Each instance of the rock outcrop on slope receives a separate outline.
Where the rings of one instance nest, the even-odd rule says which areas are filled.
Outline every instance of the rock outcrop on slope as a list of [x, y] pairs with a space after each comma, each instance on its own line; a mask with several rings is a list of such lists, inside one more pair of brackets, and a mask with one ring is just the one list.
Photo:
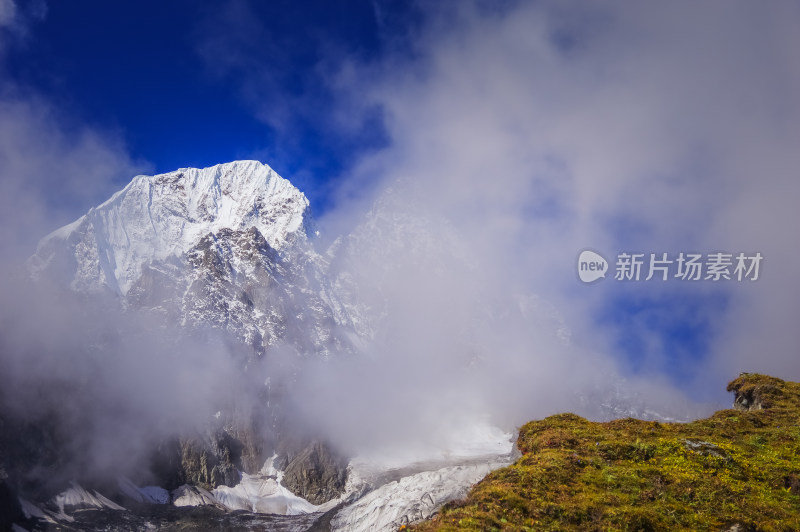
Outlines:
[[314, 504], [318, 505], [338, 497], [345, 489], [347, 476], [346, 471], [348, 460], [345, 456], [337, 453], [322, 441], [314, 441], [286, 463], [282, 484], [294, 493]]

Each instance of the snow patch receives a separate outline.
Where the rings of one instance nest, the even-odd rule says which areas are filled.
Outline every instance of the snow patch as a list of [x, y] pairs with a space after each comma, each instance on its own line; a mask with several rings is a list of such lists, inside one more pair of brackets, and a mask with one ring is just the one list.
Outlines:
[[214, 489], [211, 493], [220, 503], [233, 510], [244, 510], [257, 513], [267, 513], [285, 515], [296, 515], [305, 514], [327, 510], [329, 504], [317, 506], [302, 498], [297, 496], [280, 484], [280, 477], [268, 476], [260, 474], [250, 475], [243, 473], [241, 482], [234, 487], [221, 486]]
[[400, 526], [428, 518], [445, 503], [465, 496], [469, 488], [493, 470], [510, 464], [514, 458], [513, 435], [483, 421], [464, 422], [461, 429], [451, 434], [440, 446], [384, 448], [351, 460], [345, 497], [356, 498], [359, 493], [369, 492], [340, 510], [332, 522], [332, 530], [363, 531], [395, 530]]
[[211, 493], [204, 489], [196, 486], [191, 486], [184, 484], [171, 493], [174, 506], [178, 507], [191, 506], [204, 506], [208, 505], [219, 506], [224, 506]]
[[403, 525], [412, 523], [428, 518], [446, 502], [464, 497], [471, 486], [475, 484], [493, 470], [508, 464], [509, 460], [496, 460], [443, 468], [433, 471], [424, 471], [388, 483], [367, 494], [352, 504], [342, 509], [331, 522], [331, 529], [335, 531], [366, 532], [393, 531]]
[[116, 510], [126, 510], [97, 492], [90, 493], [76, 482], [72, 480], [70, 488], [55, 496], [54, 502], [63, 513], [64, 508], [70, 506], [76, 507], [85, 506], [91, 506], [99, 508], [108, 508]]
[[124, 477], [118, 478], [118, 485], [121, 491], [127, 496], [136, 501], [141, 503], [160, 504], [166, 504], [170, 502], [170, 496], [168, 491], [160, 487], [152, 486], [138, 487], [131, 481]]

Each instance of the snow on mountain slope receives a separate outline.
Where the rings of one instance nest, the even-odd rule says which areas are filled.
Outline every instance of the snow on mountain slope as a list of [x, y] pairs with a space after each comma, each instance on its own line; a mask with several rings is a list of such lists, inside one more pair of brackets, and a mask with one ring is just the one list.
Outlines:
[[154, 310], [164, 315], [167, 322], [193, 329], [216, 329], [228, 332], [261, 355], [269, 346], [284, 342], [303, 354], [315, 353], [326, 356], [333, 351], [346, 348], [347, 341], [337, 337], [335, 331], [347, 320], [325, 278], [326, 260], [314, 251], [308, 234], [311, 223], [309, 203], [305, 195], [269, 167], [256, 161], [238, 161], [202, 169], [187, 168], [154, 176], [137, 176], [125, 188], [74, 222], [43, 238], [29, 264], [34, 277], [43, 277], [83, 294], [112, 294], [125, 307]]
[[510, 458], [492, 456], [483, 461], [478, 461], [432, 470], [418, 472], [388, 483], [368, 493], [353, 503], [344, 507], [334, 518], [331, 523], [331, 530], [355, 532], [367, 531], [374, 532], [393, 531], [404, 525], [417, 522], [429, 518], [447, 502], [465, 497], [470, 487], [494, 470], [507, 465], [511, 462]]
[[302, 193], [267, 166], [255, 161], [238, 161], [202, 169], [187, 168], [154, 176], [138, 176], [123, 189], [76, 221], [56, 231], [41, 241], [32, 264], [35, 271], [45, 270], [66, 248], [76, 262], [70, 285], [76, 289], [95, 291], [103, 285], [122, 295], [126, 294], [139, 277], [145, 264], [154, 261], [162, 261], [171, 256], [178, 257], [206, 236], [222, 229], [241, 230], [256, 228], [272, 248], [280, 251], [295, 239], [304, 239], [309, 203]]

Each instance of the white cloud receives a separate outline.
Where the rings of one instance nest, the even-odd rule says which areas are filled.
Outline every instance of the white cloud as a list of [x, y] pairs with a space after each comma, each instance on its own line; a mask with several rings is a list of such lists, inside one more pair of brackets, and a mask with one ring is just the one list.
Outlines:
[[23, 97], [19, 91], [8, 89], [0, 96], [0, 245], [4, 251], [4, 258], [19, 259], [31, 254], [36, 241], [50, 231], [76, 218], [94, 204], [105, 199], [117, 188], [132, 177], [143, 166], [132, 161], [118, 135], [111, 132], [98, 130], [72, 120], [60, 113], [44, 98], [28, 94]]
[[0, 0], [0, 28], [12, 25], [16, 17], [17, 9], [14, 0]]
[[[362, 161], [343, 197], [378, 175], [386, 183], [411, 182], [409, 201], [451, 220], [468, 247], [480, 256], [480, 275], [457, 278], [453, 301], [461, 301], [465, 283], [478, 282], [500, 294], [526, 289], [545, 296], [565, 314], [578, 342], [592, 351], [569, 358], [554, 345], [539, 345], [522, 329], [509, 326], [503, 338], [491, 334], [487, 345], [496, 345], [496, 364], [486, 371], [497, 391], [508, 390], [504, 400], [530, 401], [536, 396], [520, 390], [526, 381], [530, 389], [556, 382], [591, 381], [605, 356], [619, 360], [615, 325], [598, 325], [599, 316], [619, 294], [610, 281], [593, 290], [577, 284], [573, 264], [580, 249], [662, 251], [760, 251], [766, 256], [762, 280], [751, 284], [727, 284], [727, 306], [704, 306], [711, 336], [709, 360], [698, 359], [686, 386], [699, 393], [711, 386], [719, 390], [740, 371], [772, 371], [786, 378], [800, 378], [800, 337], [791, 322], [800, 305], [792, 270], [800, 258], [793, 234], [799, 220], [795, 205], [800, 195], [796, 171], [800, 164], [800, 65], [793, 51], [800, 48], [800, 11], [795, 3], [754, 4], [745, 2], [595, 3], [568, 2], [512, 3], [496, 10], [479, 3], [460, 2], [432, 8], [411, 52], [370, 64], [349, 63], [337, 83], [349, 101], [382, 108], [392, 145]], [[643, 330], [645, 369], [660, 373], [672, 355], [656, 331]], [[440, 319], [437, 306], [425, 304], [425, 291], [408, 285], [393, 292], [433, 323]], [[347, 201], [329, 221], [346, 226], [353, 208]], [[431, 353], [460, 347], [433, 336]], [[654, 306], [668, 294], [641, 286]], [[704, 298], [710, 288], [697, 284], [695, 297]], [[400, 322], [396, 325], [412, 336], [414, 329]]]
[[29, 35], [29, 26], [32, 21], [43, 20], [47, 13], [47, 5], [45, 0], [33, 0], [21, 6], [13, 0], [0, 0], [0, 53], [1, 55], [10, 44], [15, 43], [24, 42]]
[[45, 1], [33, 1], [20, 6], [12, 0], [0, 0], [0, 31], [0, 49], [0, 247], [4, 261], [16, 262], [30, 255], [39, 238], [58, 227], [75, 219], [93, 205], [105, 199], [138, 171], [147, 167], [143, 163], [132, 161], [119, 132], [106, 130], [85, 123], [67, 109], [63, 109], [32, 87], [23, 85], [6, 71], [2, 53], [9, 45], [18, 44], [29, 38], [29, 23], [46, 17], [47, 7]]

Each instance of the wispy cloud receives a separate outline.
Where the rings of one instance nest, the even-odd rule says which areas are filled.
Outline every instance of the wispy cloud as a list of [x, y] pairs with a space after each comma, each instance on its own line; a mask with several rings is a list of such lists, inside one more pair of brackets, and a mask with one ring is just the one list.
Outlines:
[[[416, 283], [414, 275], [389, 292], [389, 305], [412, 309], [421, 317], [390, 322], [400, 338], [416, 338], [397, 354], [426, 352], [426, 362], [407, 354], [409, 366], [439, 376], [406, 380], [412, 396], [460, 391], [459, 397], [479, 395], [456, 375], [455, 363], [440, 373], [425, 366], [431, 360], [455, 362], [459, 335], [442, 325], [441, 335], [417, 333], [419, 322], [441, 324], [486, 302], [485, 294], [539, 294], [561, 311], [574, 334], [570, 349], [531, 337], [523, 324], [501, 323], [480, 344], [488, 353], [482, 381], [488, 403], [518, 413], [568, 407], [566, 396], [544, 390], [593, 382], [615, 363], [621, 373], [655, 383], [666, 377], [694, 395], [724, 398], [724, 383], [741, 371], [767, 371], [789, 378], [800, 378], [799, 338], [791, 320], [800, 310], [792, 270], [800, 258], [793, 234], [800, 191], [796, 174], [800, 133], [800, 65], [792, 51], [800, 46], [800, 15], [796, 4], [702, 3], [635, 4], [562, 2], [486, 4], [457, 2], [427, 8], [424, 26], [413, 37], [413, 51], [371, 62], [349, 61], [336, 81], [347, 99], [382, 111], [391, 145], [361, 160], [342, 194], [342, 208], [325, 221], [338, 227], [358, 223], [351, 214], [359, 209], [345, 199], [379, 177], [410, 205], [449, 220], [474, 258], [476, 270], [464, 270], [457, 257], [444, 262], [442, 280]], [[677, 286], [673, 283], [621, 286], [610, 281], [591, 288], [578, 284], [574, 264], [579, 250], [588, 247], [615, 252], [759, 251], [766, 256], [762, 279], [750, 284]], [[399, 254], [399, 267], [420, 272], [413, 254]], [[418, 235], [413, 232], [398, 240], [399, 249], [413, 249]], [[432, 304], [428, 296], [442, 291], [454, 306]], [[386, 279], [381, 268], [371, 275]], [[649, 399], [658, 401], [654, 385]]]
[[121, 132], [98, 128], [84, 122], [70, 110], [50, 100], [33, 87], [23, 83], [10, 73], [3, 53], [11, 46], [23, 45], [29, 37], [30, 26], [46, 18], [47, 4], [40, 0], [18, 5], [12, 0], [1, 0], [0, 5], [0, 246], [4, 260], [17, 261], [30, 255], [38, 239], [60, 226], [75, 219], [93, 205], [102, 200], [137, 172], [146, 168], [146, 164], [133, 161], [127, 152]]
[[38, 238], [74, 219], [91, 206], [105, 199], [122, 183], [144, 167], [132, 161], [118, 135], [89, 127], [56, 110], [50, 102], [29, 92], [23, 94], [19, 88], [6, 84], [0, 98], [0, 194], [2, 205], [0, 209], [0, 240], [5, 258], [29, 256]]
[[42, 20], [46, 17], [47, 11], [47, 3], [43, 0], [34, 0], [21, 5], [13, 0], [0, 0], [0, 60], [2, 60], [2, 55], [10, 45], [24, 43], [29, 36], [29, 28], [31, 24]]
[[17, 14], [17, 10], [16, 5], [13, 0], [0, 0], [0, 27], [6, 27], [11, 26], [14, 22], [16, 18]]

